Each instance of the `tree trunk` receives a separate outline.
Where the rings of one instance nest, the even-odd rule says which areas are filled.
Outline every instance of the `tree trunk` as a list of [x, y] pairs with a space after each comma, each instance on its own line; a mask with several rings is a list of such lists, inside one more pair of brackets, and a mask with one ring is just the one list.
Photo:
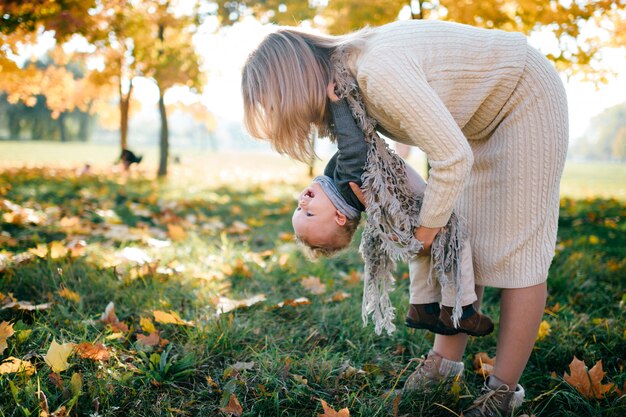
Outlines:
[[92, 123], [92, 116], [90, 112], [93, 102], [90, 102], [85, 112], [81, 111], [78, 113], [79, 121], [78, 139], [83, 142], [87, 142], [89, 138]]
[[167, 176], [167, 168], [169, 152], [169, 146], [168, 127], [166, 109], [164, 102], [164, 91], [160, 89], [159, 98], [159, 109], [161, 121], [160, 142], [160, 158], [158, 172], [158, 177], [163, 177]]
[[10, 106], [7, 112], [8, 119], [9, 137], [10, 140], [20, 140], [21, 124], [21, 117], [20, 112], [13, 108], [14, 106]]
[[67, 142], [68, 139], [64, 121], [65, 121], [65, 113], [61, 112], [58, 118], [58, 122], [60, 138], [61, 142]]
[[125, 94], [123, 93], [121, 85], [121, 78], [120, 81], [119, 89], [120, 99], [120, 144], [121, 150], [127, 149], [128, 147], [127, 139], [128, 135], [129, 119], [130, 101], [133, 88], [132, 79], [130, 84], [129, 91]]

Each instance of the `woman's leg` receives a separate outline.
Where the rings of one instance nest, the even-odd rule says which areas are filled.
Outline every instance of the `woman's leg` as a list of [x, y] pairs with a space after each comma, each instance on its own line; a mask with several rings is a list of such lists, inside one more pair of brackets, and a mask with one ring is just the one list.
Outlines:
[[496, 361], [494, 373], [498, 379], [514, 390], [525, 368], [534, 346], [546, 303], [547, 291], [546, 282], [531, 287], [510, 289], [503, 289], [501, 293], [500, 312], [500, 322], [496, 353]]
[[[449, 336], [441, 335], [437, 334], [434, 341], [433, 350], [435, 352], [444, 358], [452, 361], [459, 362], [461, 361], [467, 344], [468, 336], [465, 334], [460, 334]], [[484, 291], [484, 287], [476, 285], [475, 288], [477, 299], [474, 303], [474, 308], [478, 311], [481, 303]]]

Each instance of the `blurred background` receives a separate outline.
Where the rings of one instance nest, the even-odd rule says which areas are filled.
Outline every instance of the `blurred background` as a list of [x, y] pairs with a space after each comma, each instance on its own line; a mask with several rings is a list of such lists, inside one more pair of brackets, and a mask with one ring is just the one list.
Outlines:
[[[267, 143], [251, 139], [243, 129], [239, 74], [246, 58], [265, 35], [283, 24], [334, 35], [404, 19], [438, 19], [526, 33], [531, 43], [552, 60], [560, 72], [568, 92], [570, 111], [570, 146], [563, 191], [579, 196], [593, 192], [626, 198], [626, 2], [622, 0], [604, 1], [572, 0], [411, 1], [305, 0], [224, 1], [196, 0], [54, 0], [17, 1], [0, 1], [0, 162], [1, 166], [46, 165], [111, 167], [124, 147], [144, 157], [141, 165], [146, 174], [165, 176], [171, 164], [196, 165], [206, 172], [213, 165], [251, 167], [260, 159], [271, 161], [270, 166], [290, 167], [296, 172], [308, 173], [324, 165], [320, 162], [309, 167], [289, 161], [272, 153]], [[322, 161], [329, 156], [334, 145], [322, 139], [315, 144]], [[416, 149], [407, 154], [410, 161], [425, 171], [424, 156]]]

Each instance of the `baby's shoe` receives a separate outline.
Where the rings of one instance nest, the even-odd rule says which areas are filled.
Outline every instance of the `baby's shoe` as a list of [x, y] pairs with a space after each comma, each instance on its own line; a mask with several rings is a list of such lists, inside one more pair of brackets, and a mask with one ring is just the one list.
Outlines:
[[440, 312], [440, 308], [439, 304], [435, 302], [436, 303], [424, 304], [410, 304], [405, 321], [405, 324], [409, 327], [417, 329], [426, 329], [434, 332], [438, 329], [438, 325]]
[[474, 401], [473, 405], [469, 409], [462, 412], [461, 417], [509, 417], [514, 415], [516, 409], [520, 407], [524, 398], [524, 390], [519, 383], [514, 391], [496, 377], [492, 375], [488, 377], [482, 390], [482, 395]]
[[439, 333], [444, 334], [449, 334], [465, 333], [474, 336], [484, 336], [489, 334], [493, 331], [494, 327], [492, 320], [487, 316], [475, 311], [472, 304], [463, 307], [463, 312], [457, 327], [455, 327], [452, 319], [453, 307], [446, 306], [442, 306], [439, 317], [439, 321], [440, 329]]
[[463, 362], [457, 362], [446, 359], [441, 356], [431, 349], [426, 358], [423, 357], [412, 360], [418, 362], [417, 369], [406, 379], [403, 391], [409, 391], [437, 386], [445, 381], [462, 377], [464, 366]]

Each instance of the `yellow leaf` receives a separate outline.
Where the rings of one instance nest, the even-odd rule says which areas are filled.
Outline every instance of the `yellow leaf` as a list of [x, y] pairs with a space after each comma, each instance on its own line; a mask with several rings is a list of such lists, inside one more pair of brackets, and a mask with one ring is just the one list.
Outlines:
[[36, 370], [30, 361], [23, 361], [17, 358], [13, 357], [9, 357], [0, 364], [0, 374], [17, 373], [24, 373], [29, 376], [34, 374]]
[[4, 321], [0, 324], [0, 353], [1, 355], [8, 346], [7, 341], [7, 339], [10, 337], [14, 334], [13, 325], [8, 322]]
[[167, 224], [168, 230], [168, 235], [172, 241], [181, 241], [186, 239], [187, 237], [187, 233], [181, 226], [172, 224]]
[[550, 333], [551, 332], [551, 328], [550, 324], [546, 321], [545, 320], [540, 323], [540, 325], [536, 339], [538, 341], [544, 340]]
[[348, 408], [341, 409], [340, 411], [336, 411], [327, 404], [324, 400], [320, 399], [324, 412], [323, 414], [320, 414], [317, 416], [322, 417], [349, 417], [350, 414]]
[[169, 313], [157, 310], [153, 310], [153, 314], [156, 322], [167, 324], [172, 324], [192, 326], [195, 324], [190, 321], [186, 321], [181, 318], [176, 312], [170, 311]]
[[65, 287], [55, 292], [61, 297], [73, 302], [77, 303], [79, 302], [81, 298], [79, 294]]
[[564, 380], [573, 387], [580, 393], [587, 398], [601, 399], [608, 392], [613, 388], [614, 384], [602, 384], [601, 382], [606, 374], [602, 368], [602, 361], [600, 360], [588, 371], [584, 362], [575, 357], [569, 365], [570, 369], [570, 374], [564, 373]]
[[143, 331], [147, 333], [152, 333], [157, 331], [155, 326], [151, 319], [149, 318], [141, 318], [140, 321], [140, 325]]
[[68, 252], [68, 249], [62, 242], [58, 241], [53, 241], [50, 245], [50, 256], [53, 260], [54, 259], [60, 258], [66, 256]]
[[44, 358], [45, 362], [49, 365], [53, 372], [59, 373], [63, 371], [68, 369], [70, 365], [68, 364], [67, 359], [71, 354], [74, 349], [75, 345], [72, 343], [58, 344], [54, 338]]
[[290, 242], [295, 240], [295, 238], [294, 234], [287, 232], [281, 232], [279, 235], [279, 239], [284, 242]]
[[301, 280], [301, 285], [310, 292], [317, 295], [324, 293], [326, 290], [326, 285], [321, 283], [319, 277], [310, 276], [308, 277], [303, 277]]
[[29, 252], [41, 258], [45, 258], [47, 256], [48, 250], [48, 246], [45, 244], [38, 244], [36, 248], [31, 248], [30, 247]]

